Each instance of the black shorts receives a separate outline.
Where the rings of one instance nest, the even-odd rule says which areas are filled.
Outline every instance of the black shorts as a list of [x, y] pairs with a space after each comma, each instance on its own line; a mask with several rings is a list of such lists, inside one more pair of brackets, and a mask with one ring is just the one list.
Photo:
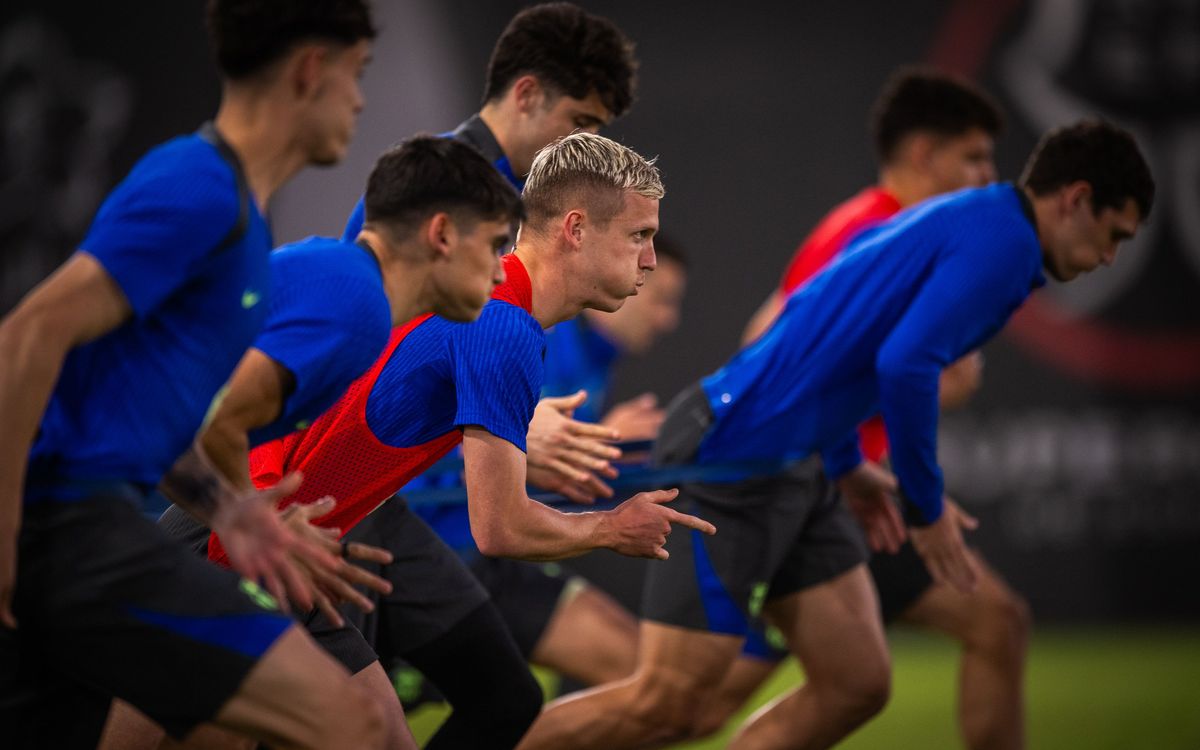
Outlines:
[[179, 739], [197, 725], [211, 720], [238, 689], [249, 671], [291, 624], [267, 593], [233, 573], [200, 559], [166, 537], [137, 507], [138, 492], [129, 486], [115, 485], [110, 489], [74, 502], [43, 501], [25, 506], [19, 540], [18, 577], [13, 609], [20, 625], [15, 632], [0, 627], [0, 733], [6, 747], [94, 747], [113, 695], [133, 705]]
[[[347, 622], [359, 631], [387, 670], [407, 652], [427, 644], [443, 634], [488, 599], [488, 594], [456, 554], [397, 496], [389, 500], [349, 531], [343, 538], [346, 542], [360, 542], [389, 550], [394, 556], [393, 562], [386, 565], [364, 563], [363, 567], [390, 581], [394, 589], [387, 595], [364, 591], [376, 604], [375, 612], [365, 613], [352, 605], [344, 605], [340, 610]], [[346, 634], [327, 629], [328, 624], [323, 617], [315, 617], [309, 625], [315, 638], [350, 667], [344, 654]]]
[[925, 593], [933, 584], [933, 580], [924, 563], [910, 541], [906, 541], [895, 555], [882, 552], [873, 554], [869, 565], [871, 574], [878, 592], [884, 621], [890, 623], [899, 617]]
[[476, 555], [469, 562], [470, 570], [488, 592], [517, 643], [523, 657], [528, 660], [558, 607], [569, 580], [557, 563], [536, 563]]
[[[765, 600], [781, 597], [828, 581], [869, 559], [863, 532], [823, 473], [819, 459], [813, 456], [771, 476], [726, 483], [684, 483], [674, 507], [712, 522], [719, 531], [711, 537], [696, 531], [678, 532], [668, 537], [669, 560], [650, 563], [643, 595], [642, 614], [646, 619], [687, 628], [739, 635], [747, 634], [750, 619], [758, 615]], [[692, 457], [712, 419], [703, 391], [694, 385], [672, 403], [660, 434], [656, 455], [662, 463], [682, 463]]]

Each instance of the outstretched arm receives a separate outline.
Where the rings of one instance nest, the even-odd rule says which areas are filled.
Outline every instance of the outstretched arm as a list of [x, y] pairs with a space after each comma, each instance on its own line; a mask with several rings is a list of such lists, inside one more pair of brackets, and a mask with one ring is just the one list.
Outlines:
[[16, 542], [19, 529], [26, 465], [34, 438], [68, 351], [119, 327], [132, 313], [129, 303], [116, 282], [93, 256], [79, 252], [31, 293], [0, 324], [0, 412], [6, 431], [6, 439], [0, 442], [0, 624], [17, 627], [10, 607], [16, 573]]
[[715, 528], [707, 522], [663, 506], [677, 495], [677, 489], [640, 493], [609, 512], [563, 513], [529, 498], [525, 490], [525, 455], [515, 445], [480, 428], [468, 426], [464, 430], [463, 448], [471, 530], [480, 549], [485, 555], [532, 560], [553, 560], [573, 557], [594, 549], [605, 548], [632, 556], [664, 559], [667, 555], [663, 547], [673, 523], [715, 534]]

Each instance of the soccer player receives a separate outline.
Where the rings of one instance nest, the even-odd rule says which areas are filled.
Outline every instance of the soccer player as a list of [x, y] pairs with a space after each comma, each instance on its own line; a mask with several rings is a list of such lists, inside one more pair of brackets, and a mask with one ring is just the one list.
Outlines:
[[[272, 298], [264, 328], [235, 371], [220, 407], [199, 440], [204, 452], [234, 486], [251, 489], [248, 448], [304, 428], [332, 405], [381, 353], [394, 326], [430, 311], [449, 320], [470, 321], [479, 315], [499, 275], [499, 252], [510, 245], [512, 234], [522, 215], [519, 195], [474, 148], [453, 140], [420, 135], [390, 150], [379, 159], [369, 179], [366, 194], [368, 220], [353, 244], [313, 237], [272, 252]], [[361, 583], [388, 594], [392, 584], [347, 564], [354, 573], [320, 578], [333, 597], [317, 594], [322, 612], [340, 626], [341, 620], [329, 599], [348, 600], [368, 610], [374, 605], [348, 583]], [[389, 699], [391, 746], [399, 745], [406, 732], [402, 711], [386, 674], [375, 664], [354, 677]], [[172, 536], [194, 544], [198, 536], [207, 555], [208, 530], [173, 505], [161, 520]], [[319, 502], [303, 508], [297, 531], [304, 534], [309, 519], [327, 513], [333, 505]], [[347, 551], [374, 562], [389, 563], [392, 557], [355, 543]]]
[[[362, 626], [376, 648], [386, 652], [394, 638], [408, 646], [403, 658], [427, 675], [439, 675], [437, 685], [457, 708], [459, 700], [489, 711], [472, 716], [453, 715], [434, 740], [444, 746], [501, 747], [514, 745], [540, 708], [540, 693], [485, 592], [456, 557], [399, 499], [383, 501], [456, 445], [463, 443], [472, 532], [484, 554], [539, 560], [560, 559], [602, 547], [633, 555], [659, 557], [672, 521], [711, 533], [713, 526], [665, 507], [675, 491], [641, 493], [610, 512], [566, 514], [530, 499], [526, 493], [525, 435], [541, 385], [543, 328], [590, 308], [615, 310], [641, 286], [645, 273], [655, 267], [653, 241], [663, 189], [657, 170], [639, 155], [603, 137], [579, 132], [550, 145], [539, 154], [523, 193], [527, 215], [515, 252], [503, 258], [505, 277], [477, 322], [464, 326], [426, 315], [395, 331], [382, 357], [339, 403], [305, 431], [255, 449], [251, 458], [256, 484], [268, 485], [293, 470], [303, 470], [307, 481], [288, 503], [332, 494], [340, 504], [319, 523], [353, 531], [346, 537], [392, 550], [397, 558], [386, 574], [397, 589]], [[375, 655], [345, 652], [344, 629], [327, 629], [316, 635], [346, 662], [370, 663]], [[383, 502], [372, 518], [372, 539], [353, 536], [355, 524]], [[223, 552], [215, 539], [209, 549], [218, 559]], [[480, 649], [478, 643], [497, 643], [508, 648]], [[490, 696], [490, 705], [480, 705], [479, 695]]]
[[[914, 545], [934, 578], [969, 592], [979, 577], [960, 533], [973, 522], [944, 498], [936, 456], [937, 389], [940, 370], [992, 337], [1047, 273], [1063, 282], [1113, 261], [1119, 243], [1131, 237], [1150, 212], [1155, 184], [1132, 136], [1106, 123], [1087, 121], [1049, 132], [1036, 148], [1019, 183], [965, 190], [924, 202], [854, 240], [840, 259], [787, 299], [783, 312], [763, 337], [672, 402], [655, 451], [662, 463], [775, 462], [783, 468], [726, 482], [686, 484], [681, 488], [689, 510], [717, 523], [723, 532], [710, 538], [676, 534], [669, 543], [670, 558], [647, 573], [638, 671], [627, 680], [552, 704], [522, 742], [520, 748], [619, 748], [660, 746], [694, 733], [699, 714], [742, 648], [749, 615], [761, 613], [781, 631], [803, 667], [808, 681], [755, 715], [733, 742], [733, 748], [829, 747], [883, 708], [889, 690], [889, 660], [861, 531], [837, 496], [839, 490], [883, 547], [898, 544], [905, 532], [890, 493], [898, 486]], [[895, 477], [860, 456], [856, 427], [876, 411], [884, 415]]]
[[[994, 180], [993, 140], [1001, 125], [1001, 115], [989, 98], [964, 81], [925, 68], [904, 68], [890, 77], [873, 108], [872, 129], [880, 166], [879, 182], [834, 209], [800, 246], [778, 289], [772, 293], [743, 336], [748, 344], [776, 319], [786, 296], [834, 259], [857, 233], [922, 200], [961, 188], [983, 186]], [[1028, 606], [974, 550], [968, 550], [979, 573], [979, 585], [966, 594], [945, 583], [935, 583], [908, 541], [897, 554], [878, 552], [871, 557], [870, 572], [879, 594], [885, 623], [896, 618], [951, 635], [963, 644], [958, 721], [968, 748], [1019, 748], [1023, 746], [1023, 672], [1029, 620]], [[756, 629], [747, 639], [747, 658], [739, 659], [703, 716], [713, 732], [745, 702], [787, 653], [786, 648], [770, 648]], [[942, 372], [938, 391], [941, 408], [951, 408], [966, 401], [979, 383], [981, 355], [975, 351]], [[887, 439], [881, 419], [873, 418], [859, 428], [863, 456], [878, 463], [886, 453]]]
[[[471, 535], [467, 508], [464, 504], [414, 506], [414, 512], [465, 560], [499, 609], [525, 660], [551, 669], [590, 686], [630, 675], [636, 661], [637, 621], [613, 599], [578, 576], [568, 576], [557, 566], [480, 555]], [[656, 235], [654, 239], [657, 267], [641, 289], [616, 312], [585, 310], [581, 315], [554, 325], [546, 334], [545, 379], [541, 393], [563, 403], [576, 417], [591, 422], [603, 422], [629, 441], [646, 441], [655, 438], [664, 413], [651, 397], [643, 396], [614, 406], [605, 416], [602, 412], [612, 368], [624, 353], [645, 354], [657, 338], [677, 328], [686, 281], [686, 264], [681, 249]]]
[[[0, 412], [10, 433], [0, 452], [0, 734], [15, 747], [94, 747], [113, 696], [131, 703], [179, 738], [206, 720], [282, 747], [380, 747], [384, 720], [374, 701], [252, 582], [203, 562], [169, 539], [139, 510], [142, 499], [189, 444], [267, 314], [270, 233], [262, 212], [272, 194], [305, 164], [331, 164], [344, 156], [362, 100], [358, 82], [374, 32], [368, 7], [359, 0], [329, 0], [298, 5], [280, 0], [216, 0], [208, 5], [209, 26], [223, 80], [221, 106], [213, 123], [150, 151], [104, 202], [79, 250], [0, 323]], [[279, 527], [258, 498], [216, 507], [197, 500], [190, 508], [249, 549], [269, 548]]]
[[[610, 20], [589, 13], [571, 3], [559, 2], [533, 5], [514, 16], [497, 40], [488, 64], [482, 109], [446, 135], [476, 147], [520, 191], [536, 152], [555, 140], [576, 131], [594, 133], [628, 111], [635, 98], [637, 62], [630, 39]], [[616, 436], [610, 428], [565, 418], [573, 402], [547, 400], [538, 407], [530, 427], [528, 461], [551, 486], [545, 487], [581, 501], [613, 494], [601, 477], [616, 475], [609, 461], [620, 457], [620, 451], [609, 444]], [[349, 219], [342, 238], [350, 241], [362, 227], [363, 203], [360, 199]]]

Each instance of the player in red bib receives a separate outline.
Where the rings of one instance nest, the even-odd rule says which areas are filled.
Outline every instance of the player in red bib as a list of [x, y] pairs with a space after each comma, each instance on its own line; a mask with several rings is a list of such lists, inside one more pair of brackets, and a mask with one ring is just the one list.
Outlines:
[[[461, 442], [463, 448], [472, 532], [484, 554], [538, 560], [562, 559], [599, 547], [644, 557], [660, 557], [671, 522], [713, 533], [712, 525], [664, 506], [676, 491], [643, 492], [609, 512], [563, 513], [526, 496], [526, 482], [553, 486], [558, 479], [525, 464], [526, 432], [541, 390], [544, 329], [587, 308], [613, 311], [636, 291], [655, 264], [653, 241], [663, 189], [656, 169], [636, 153], [603, 137], [580, 132], [548, 146], [536, 158], [523, 194], [528, 218], [522, 227], [516, 252], [504, 258], [504, 278], [478, 320], [467, 326], [432, 317], [420, 318], [394, 331], [383, 356], [332, 409], [305, 431], [257, 449], [250, 458], [256, 483], [264, 487], [294, 469], [304, 472], [304, 485], [287, 502], [305, 502], [330, 494], [338, 499], [337, 509], [319, 523], [349, 532], [345, 538], [391, 549], [397, 559], [381, 571], [395, 586], [370, 615], [344, 611], [386, 660], [398, 655], [434, 679], [456, 710], [434, 741], [445, 747], [512, 747], [539, 712], [541, 696], [492, 602], [454, 553], [398, 499], [387, 498]], [[357, 674], [376, 659], [373, 650], [363, 653], [358, 635], [317, 620], [308, 623], [316, 638]], [[463, 716], [457, 707], [469, 704], [482, 714]], [[409, 649], [397, 655], [386, 651], [399, 640]], [[214, 538], [209, 551], [218, 560], [223, 552]], [[489, 701], [476, 701], [479, 691], [488, 691]]]

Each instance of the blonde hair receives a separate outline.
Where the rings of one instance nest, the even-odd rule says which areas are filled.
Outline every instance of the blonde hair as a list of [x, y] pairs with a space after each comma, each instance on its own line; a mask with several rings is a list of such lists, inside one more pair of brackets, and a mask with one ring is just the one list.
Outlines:
[[535, 157], [523, 191], [523, 196], [529, 223], [536, 226], [576, 206], [586, 208], [597, 223], [606, 224], [621, 210], [627, 190], [651, 199], [661, 199], [665, 192], [658, 169], [654, 165], [655, 159], [648, 160], [632, 150], [605, 137], [580, 131], [561, 138], [541, 149]]

